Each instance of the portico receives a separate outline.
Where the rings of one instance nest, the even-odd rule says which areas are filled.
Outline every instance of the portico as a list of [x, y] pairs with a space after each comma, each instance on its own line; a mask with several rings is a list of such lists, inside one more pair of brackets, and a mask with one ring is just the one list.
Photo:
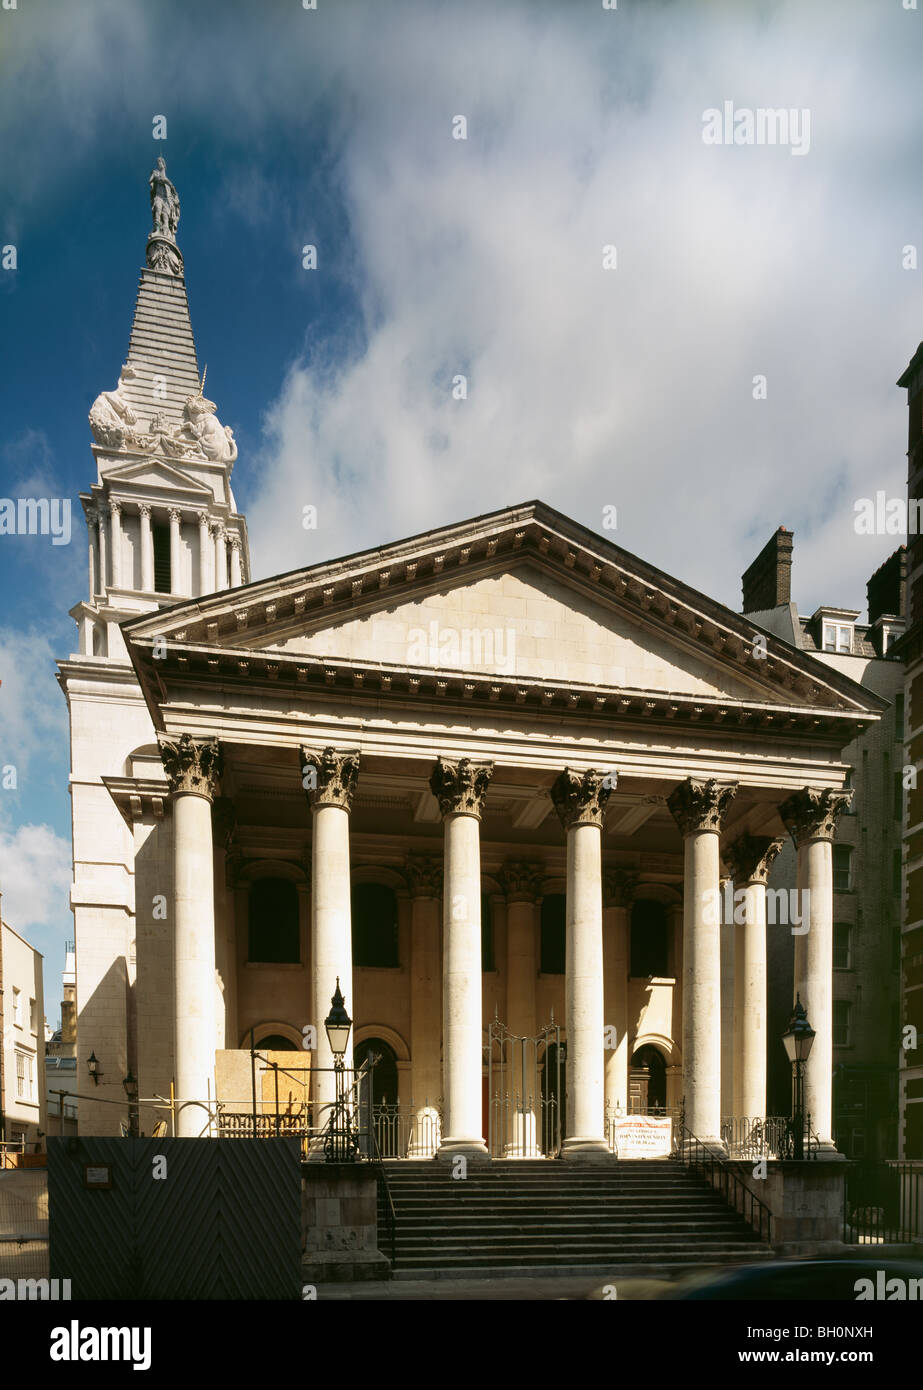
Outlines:
[[[327, 1067], [323, 1021], [338, 976], [360, 1040], [383, 1039], [394, 1061], [395, 1103], [415, 1112], [408, 1155], [487, 1158], [484, 1027], [496, 1015], [515, 1036], [530, 1037], [555, 1013], [566, 1049], [561, 1155], [568, 1161], [608, 1160], [606, 1109], [628, 1111], [631, 1055], [651, 1046], [664, 1058], [668, 1105], [685, 1102], [685, 1125], [699, 1140], [721, 1143], [719, 880], [724, 865], [751, 905], [737, 936], [735, 1104], [765, 1114], [765, 889], [774, 844], [789, 830], [799, 846], [799, 887], [810, 891], [810, 922], [795, 969], [818, 1036], [831, 1034], [832, 868], [828, 839], [845, 799], [840, 749], [879, 712], [873, 695], [769, 636], [763, 658], [753, 625], [537, 502], [380, 549], [135, 618], [121, 629], [156, 732], [163, 769], [106, 781], [135, 838], [135, 891], [140, 915], [170, 863], [174, 908], [167, 931], [139, 933], [138, 1008], [168, 1026], [138, 1030], [136, 1070], [143, 1095], [163, 1094], [174, 1077], [182, 1101], [216, 1096], [216, 1056], [243, 1047], [250, 1033], [298, 1043], [307, 1024], [316, 1028], [315, 1066]], [[471, 655], [463, 634], [503, 626], [503, 640], [465, 668], [409, 661], [433, 620]], [[816, 1044], [805, 1087], [815, 1129], [829, 1139], [830, 1049]], [[265, 903], [276, 926], [291, 920], [289, 944], [267, 946]], [[175, 996], [155, 1002], [153, 993], [166, 968], [175, 972]], [[439, 1117], [433, 1144], [422, 1142], [425, 1115]], [[329, 1101], [322, 1071], [313, 1098]], [[185, 1133], [202, 1132], [192, 1109]]]

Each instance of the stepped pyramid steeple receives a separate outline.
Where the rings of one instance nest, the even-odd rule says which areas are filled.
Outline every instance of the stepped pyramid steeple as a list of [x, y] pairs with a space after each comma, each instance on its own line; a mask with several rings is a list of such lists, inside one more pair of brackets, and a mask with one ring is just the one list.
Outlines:
[[81, 495], [89, 531], [89, 600], [71, 611], [81, 628], [81, 654], [127, 659], [117, 623], [140, 612], [185, 597], [196, 597], [249, 581], [249, 558], [245, 519], [238, 513], [229, 480], [238, 453], [232, 430], [218, 421], [215, 403], [205, 398], [189, 311], [182, 254], [176, 240], [181, 203], [161, 156], [149, 178], [152, 224], [140, 277], [128, 352], [115, 389], [100, 392], [89, 413], [98, 476], [89, 493]]

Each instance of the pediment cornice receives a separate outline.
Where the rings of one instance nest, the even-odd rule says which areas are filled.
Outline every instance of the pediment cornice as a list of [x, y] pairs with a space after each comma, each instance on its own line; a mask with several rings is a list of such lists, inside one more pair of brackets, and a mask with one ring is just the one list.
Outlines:
[[[538, 501], [385, 546], [172, 607], [153, 618], [145, 615], [123, 625], [134, 664], [148, 663], [151, 638], [165, 635], [170, 649], [185, 648], [186, 663], [213, 662], [215, 672], [249, 662], [248, 673], [296, 670], [295, 680], [314, 681], [318, 670], [336, 673], [323, 683], [357, 680], [362, 689], [381, 680], [384, 695], [406, 684], [409, 695], [431, 687], [438, 698], [477, 699], [484, 690], [489, 704], [508, 698], [523, 705], [534, 697], [547, 706], [605, 709], [607, 717], [622, 708], [647, 717], [641, 705], [652, 705], [670, 719], [688, 708], [690, 718], [701, 719], [706, 709], [751, 711], [754, 716], [807, 717], [846, 715], [875, 718], [888, 704], [858, 684]], [[526, 564], [541, 568], [572, 588], [631, 621], [638, 630], [665, 637], [672, 645], [726, 669], [751, 687], [754, 697], [746, 702], [627, 690], [594, 692], [578, 685], [466, 673], [313, 659], [272, 649], [294, 635], [379, 612], [454, 585]]]

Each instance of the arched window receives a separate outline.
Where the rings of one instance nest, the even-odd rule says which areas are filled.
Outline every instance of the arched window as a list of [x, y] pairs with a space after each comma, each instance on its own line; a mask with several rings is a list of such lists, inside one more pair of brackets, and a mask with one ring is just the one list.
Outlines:
[[275, 963], [298, 963], [300, 959], [300, 945], [298, 895], [294, 883], [286, 879], [267, 877], [254, 880], [250, 887], [248, 935], [248, 959], [252, 962]]
[[388, 886], [376, 883], [358, 883], [353, 886], [351, 898], [353, 963], [357, 967], [399, 967], [397, 901], [394, 891]]
[[544, 897], [541, 908], [541, 962], [540, 969], [542, 974], [566, 974], [566, 935], [565, 898], [563, 894], [555, 893]]
[[358, 1069], [371, 1053], [377, 1054], [379, 1059], [372, 1071], [372, 1104], [377, 1105], [385, 1103], [394, 1104], [398, 1098], [398, 1079], [396, 1055], [392, 1047], [381, 1038], [373, 1037], [362, 1040], [354, 1047], [354, 1066]]
[[492, 909], [489, 898], [486, 894], [482, 894], [481, 903], [481, 933], [482, 971], [491, 971], [495, 970]]
[[668, 949], [667, 915], [663, 904], [649, 899], [637, 899], [633, 905], [631, 913], [630, 962], [630, 977], [645, 978], [651, 976], [666, 976], [668, 972]]
[[255, 1043], [255, 1050], [264, 1052], [269, 1051], [299, 1051], [297, 1045], [288, 1038], [279, 1034], [270, 1034], [262, 1037]]

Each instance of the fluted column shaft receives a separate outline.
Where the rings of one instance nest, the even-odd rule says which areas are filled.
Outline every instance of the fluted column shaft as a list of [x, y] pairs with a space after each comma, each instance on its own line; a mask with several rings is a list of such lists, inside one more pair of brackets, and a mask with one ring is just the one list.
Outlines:
[[229, 540], [230, 552], [230, 587], [239, 587], [242, 582], [241, 555], [241, 544], [239, 536], [231, 536]]
[[679, 785], [667, 800], [684, 840], [683, 1020], [684, 1085], [687, 1127], [698, 1140], [720, 1146], [721, 1095], [720, 956], [719, 838], [721, 823], [736, 788], [720, 785], [713, 779], [702, 782], [689, 779]]
[[199, 537], [199, 594], [204, 595], [213, 591], [214, 587], [211, 581], [213, 554], [213, 548], [210, 542], [208, 515], [206, 511], [200, 511], [198, 515]]
[[482, 1098], [482, 1044], [481, 907], [479, 819], [493, 765], [463, 759], [456, 763], [439, 758], [429, 784], [439, 804], [444, 824], [443, 958], [443, 1083], [444, 1117], [439, 1156], [450, 1159], [460, 1154], [474, 1159], [487, 1156], [483, 1133]]
[[122, 586], [122, 556], [121, 505], [119, 501], [110, 499], [111, 531], [111, 560], [112, 584], [115, 589]]
[[98, 519], [95, 509], [89, 509], [86, 514], [88, 534], [89, 597], [91, 604], [98, 590], [98, 548], [97, 533]]
[[778, 809], [797, 849], [797, 884], [802, 928], [809, 928], [795, 937], [795, 993], [799, 995], [816, 1036], [804, 1068], [804, 1107], [822, 1147], [833, 1150], [832, 1127], [833, 1015], [833, 892], [832, 847], [837, 817], [850, 802], [852, 793], [839, 793], [826, 789], [805, 788], [789, 797]]
[[108, 553], [107, 530], [108, 514], [109, 510], [107, 504], [101, 504], [98, 509], [99, 565], [99, 581], [98, 592], [102, 594], [107, 590], [109, 583], [107, 557]]
[[605, 1138], [604, 1057], [604, 1012], [601, 839], [603, 809], [614, 784], [613, 773], [606, 776], [592, 769], [579, 775], [567, 767], [551, 787], [551, 798], [566, 833], [566, 958], [565, 1001], [567, 1040], [566, 1130], [561, 1152], [564, 1159], [586, 1159], [609, 1156]]
[[228, 588], [227, 560], [224, 525], [219, 522], [214, 524], [213, 528], [214, 548], [214, 583], [215, 591], [220, 591]]
[[177, 1105], [176, 1132], [180, 1138], [215, 1133], [202, 1103], [216, 1100], [215, 1079], [216, 1016], [215, 1003], [215, 933], [212, 804], [221, 770], [221, 751], [217, 739], [195, 740], [185, 733], [177, 740], [159, 738], [161, 755], [171, 787], [173, 808], [174, 932], [174, 1081]]

